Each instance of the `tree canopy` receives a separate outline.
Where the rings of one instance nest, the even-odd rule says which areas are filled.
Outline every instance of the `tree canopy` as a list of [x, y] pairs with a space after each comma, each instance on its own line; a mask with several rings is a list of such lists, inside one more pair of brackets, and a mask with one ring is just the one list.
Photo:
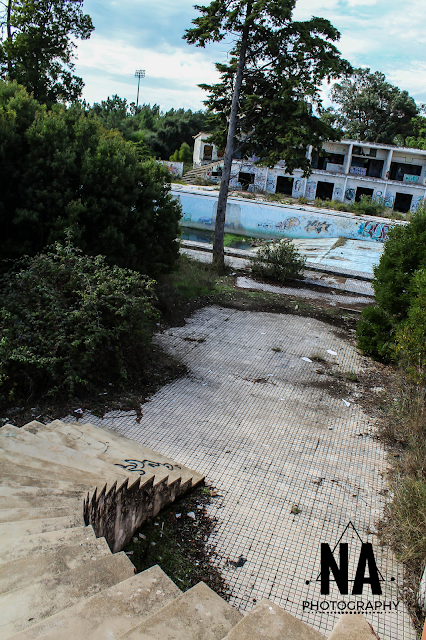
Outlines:
[[71, 228], [75, 245], [91, 255], [105, 254], [108, 263], [154, 275], [171, 269], [178, 254], [177, 238], [179, 231], [180, 207], [170, 196], [169, 172], [156, 161], [142, 162], [136, 149], [117, 132], [106, 130], [98, 120], [79, 103], [69, 106], [55, 103], [50, 110], [41, 105], [19, 84], [0, 81], [0, 169], [3, 185], [0, 194], [0, 251], [2, 258], [16, 259], [24, 254], [34, 255], [56, 240], [63, 241], [65, 233]]
[[260, 156], [260, 163], [272, 166], [279, 160], [285, 160], [288, 173], [301, 166], [306, 176], [310, 171], [310, 161], [306, 153], [309, 144], [319, 151], [324, 140], [338, 138], [331, 126], [316, 115], [315, 109], [321, 107], [320, 89], [324, 79], [336, 78], [351, 70], [350, 64], [342, 60], [335, 44], [341, 36], [328, 20], [315, 17], [305, 22], [293, 21], [292, 14], [296, 0], [214, 0], [207, 6], [196, 6], [201, 15], [193, 20], [194, 27], [186, 31], [184, 38], [190, 43], [202, 47], [212, 41], [221, 41], [227, 36], [232, 36], [235, 43], [230, 52], [229, 63], [215, 65], [221, 74], [221, 82], [214, 85], [199, 85], [210, 93], [206, 103], [213, 118], [214, 128], [212, 139], [219, 148], [225, 149], [224, 166], [218, 203], [213, 259], [218, 268], [223, 269], [223, 243], [225, 212], [232, 158], [237, 148], [242, 147], [245, 152]]
[[90, 16], [83, 13], [83, 0], [6, 0], [2, 24], [6, 28], [0, 42], [0, 77], [14, 80], [23, 85], [39, 101], [50, 105], [59, 100], [70, 102], [77, 100], [81, 95], [83, 84], [82, 79], [72, 74], [74, 67], [73, 63], [75, 44], [74, 39], [88, 39], [94, 29]]
[[127, 100], [116, 95], [100, 103], [95, 103], [90, 109], [98, 118], [106, 128], [119, 130], [125, 139], [136, 143], [144, 156], [152, 156], [166, 161], [184, 143], [193, 148], [193, 136], [205, 127], [206, 115], [203, 111], [196, 111], [180, 109], [172, 109], [166, 112], [161, 112], [158, 105], [144, 105], [136, 107], [134, 103], [128, 104]]
[[399, 141], [404, 142], [406, 136], [412, 135], [412, 119], [418, 114], [419, 109], [414, 100], [408, 93], [387, 82], [384, 74], [379, 72], [371, 73], [368, 69], [355, 69], [351, 76], [342, 80], [334, 85], [330, 94], [331, 99], [335, 106], [326, 110], [323, 119], [330, 124], [340, 128], [344, 136], [350, 139], [391, 144]]

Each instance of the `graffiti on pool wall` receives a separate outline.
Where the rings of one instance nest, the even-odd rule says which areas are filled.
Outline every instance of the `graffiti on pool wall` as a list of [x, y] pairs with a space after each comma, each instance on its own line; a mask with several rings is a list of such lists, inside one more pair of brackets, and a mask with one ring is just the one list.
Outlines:
[[259, 222], [257, 223], [257, 227], [263, 229], [272, 229], [275, 227], [275, 223], [273, 221], [269, 220], [264, 220], [266, 221]]
[[211, 226], [213, 223], [214, 222], [212, 218], [199, 218], [198, 221], [198, 223], [203, 224], [209, 226]]
[[388, 236], [388, 232], [393, 226], [385, 223], [370, 221], [372, 222], [364, 222], [359, 226], [358, 234], [362, 237], [369, 237], [373, 240], [381, 242], [385, 242]]
[[278, 230], [282, 231], [286, 230], [290, 230], [294, 227], [300, 226], [300, 222], [298, 218], [294, 217], [290, 217], [285, 220], [281, 222], [278, 222], [275, 226]]
[[355, 189], [351, 188], [347, 188], [345, 192], [345, 200], [351, 202], [355, 199]]
[[305, 229], [307, 233], [316, 232], [319, 234], [322, 232], [327, 232], [329, 228], [332, 224], [328, 222], [324, 220], [325, 221], [317, 220], [310, 220], [305, 227]]

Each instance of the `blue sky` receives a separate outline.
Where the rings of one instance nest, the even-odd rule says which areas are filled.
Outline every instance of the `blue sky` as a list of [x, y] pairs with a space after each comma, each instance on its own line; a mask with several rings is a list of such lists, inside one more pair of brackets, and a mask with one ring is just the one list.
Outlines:
[[[141, 82], [140, 102], [159, 104], [162, 110], [181, 107], [195, 109], [203, 108], [204, 92], [196, 86], [203, 82], [212, 83], [218, 78], [213, 63], [224, 60], [228, 47], [223, 43], [207, 46], [204, 50], [187, 44], [181, 37], [198, 13], [193, 7], [195, 0], [84, 0], [84, 11], [92, 17], [95, 29], [89, 41], [78, 42], [76, 72], [85, 82], [83, 97], [91, 103], [100, 101], [115, 94], [134, 102], [136, 98], [137, 82], [133, 72], [137, 69], [146, 69], [146, 77]], [[343, 56], [355, 66], [367, 67], [385, 73], [388, 81], [407, 91], [419, 102], [426, 102], [426, 0], [297, 0], [294, 19], [308, 19], [313, 15], [327, 18], [342, 34], [338, 46]], [[198, 0], [199, 4], [208, 4], [209, 0]]]

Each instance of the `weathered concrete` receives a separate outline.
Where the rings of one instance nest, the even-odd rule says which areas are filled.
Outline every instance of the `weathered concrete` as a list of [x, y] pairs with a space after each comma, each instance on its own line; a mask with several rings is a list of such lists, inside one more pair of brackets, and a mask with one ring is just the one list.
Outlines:
[[[377, 640], [379, 637], [373, 630], [370, 624], [366, 620], [362, 614], [358, 614], [343, 614], [338, 621], [328, 639], [329, 640]], [[397, 636], [394, 636], [396, 640]]]
[[146, 618], [171, 602], [181, 594], [180, 590], [174, 584], [157, 565], [147, 570], [113, 586], [92, 597], [82, 600], [75, 605], [66, 609], [43, 621], [30, 627], [23, 632], [14, 636], [13, 640], [78, 640], [115, 640], [139, 624]]
[[325, 640], [325, 636], [321, 634], [285, 611], [269, 600], [263, 599], [260, 603], [239, 622], [226, 636], [225, 640]]
[[39, 581], [72, 569], [85, 565], [106, 556], [110, 556], [110, 550], [104, 538], [98, 538], [98, 540], [82, 542], [76, 545], [62, 545], [43, 553], [35, 554], [18, 559], [13, 559], [1, 564], [0, 575], [0, 594], [24, 587], [33, 584], [35, 577]]
[[203, 583], [199, 583], [168, 605], [145, 620], [139, 625], [122, 636], [122, 640], [165, 640], [166, 638], [176, 640], [222, 640], [230, 630], [243, 616], [223, 600]]
[[85, 526], [83, 514], [78, 516], [72, 515], [60, 517], [43, 518], [28, 520], [16, 521], [0, 523], [0, 544], [6, 543], [13, 537], [19, 538], [25, 536], [29, 536], [76, 527], [80, 528]]
[[81, 526], [51, 531], [43, 533], [38, 533], [31, 535], [4, 537], [0, 539], [0, 563], [2, 563], [32, 555], [33, 554], [44, 553], [55, 550], [62, 545], [89, 544], [93, 544], [97, 540], [92, 527]]
[[65, 571], [55, 576], [39, 581], [35, 581], [29, 586], [0, 595], [0, 640], [4, 640], [16, 633], [22, 631], [33, 624], [77, 603], [81, 599], [90, 596], [130, 577], [134, 574], [134, 568], [132, 564], [124, 553], [109, 555], [72, 570]]

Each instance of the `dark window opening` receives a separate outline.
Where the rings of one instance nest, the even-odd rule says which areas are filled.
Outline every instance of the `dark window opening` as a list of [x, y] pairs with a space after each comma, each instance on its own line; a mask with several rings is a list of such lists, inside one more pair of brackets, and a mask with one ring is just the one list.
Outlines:
[[221, 177], [222, 175], [222, 168], [218, 168], [216, 171], [212, 171], [211, 176], [214, 177]]
[[277, 179], [276, 188], [275, 192], [284, 194], [292, 196], [293, 186], [293, 178], [291, 178], [283, 176], [278, 176]]
[[377, 150], [373, 148], [365, 148], [358, 146], [354, 146], [353, 149], [352, 154], [356, 156], [369, 156], [375, 158], [377, 154]]
[[384, 162], [383, 160], [369, 159], [359, 158], [361, 157], [356, 157], [352, 159], [351, 167], [355, 167], [365, 169], [364, 175], [371, 177], [381, 178], [383, 169]]
[[203, 160], [211, 160], [212, 158], [213, 147], [210, 145], [204, 145], [203, 156]]
[[404, 175], [409, 175], [420, 176], [422, 167], [418, 165], [407, 164], [395, 162], [392, 161], [390, 171], [390, 180], [403, 181], [404, 179]]
[[334, 188], [334, 183], [324, 182], [320, 181], [317, 183], [316, 196], [316, 197], [321, 199], [322, 200], [331, 200]]
[[251, 184], [254, 184], [254, 180], [255, 176], [254, 174], [241, 172], [239, 174], [238, 180], [240, 183], [242, 188], [245, 189]]
[[394, 210], [398, 211], [402, 213], [406, 213], [410, 211], [412, 199], [413, 195], [401, 193], [396, 193], [394, 206]]
[[222, 150], [218, 149], [217, 152], [217, 156], [218, 158], [222, 158], [224, 154], [224, 152]]
[[311, 164], [312, 168], [321, 170], [324, 169], [327, 160], [325, 156], [320, 156], [316, 155], [312, 157]]
[[327, 157], [327, 163], [329, 163], [339, 165], [343, 165], [344, 163], [345, 156], [341, 154], [329, 154]]
[[355, 202], [360, 202], [362, 194], [363, 195], [367, 196], [372, 197], [375, 190], [361, 187], [357, 187], [356, 192], [355, 198]]

